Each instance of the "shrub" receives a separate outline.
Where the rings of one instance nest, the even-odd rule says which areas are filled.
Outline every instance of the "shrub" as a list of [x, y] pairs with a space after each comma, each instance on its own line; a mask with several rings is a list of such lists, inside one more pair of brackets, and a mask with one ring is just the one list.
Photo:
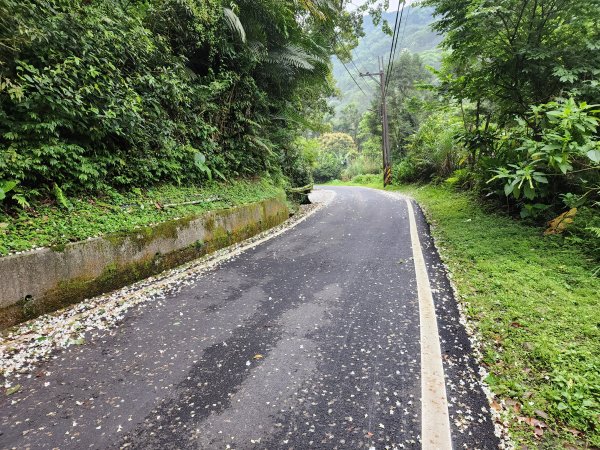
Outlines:
[[342, 170], [356, 157], [357, 153], [356, 145], [351, 136], [344, 133], [325, 133], [319, 139], [319, 149], [313, 174], [316, 182], [326, 182], [334, 179], [341, 178]]
[[[183, 57], [175, 54], [164, 36], [151, 32], [144, 20], [152, 17], [152, 7], [147, 15], [125, 10], [120, 3], [104, 0], [90, 6], [77, 2], [38, 2], [25, 0], [15, 11], [15, 21], [20, 25], [14, 38], [16, 46], [5, 64], [0, 67], [0, 77], [12, 83], [13, 89], [0, 89], [0, 178], [20, 180], [22, 187], [50, 187], [57, 183], [66, 192], [76, 189], [100, 190], [107, 186], [147, 185], [159, 182], [180, 182], [183, 177], [192, 180], [206, 179], [209, 174], [198, 154], [211, 154], [216, 143], [210, 138], [215, 129], [203, 119], [202, 108], [219, 90], [199, 89], [198, 81], [191, 80]], [[200, 7], [205, 29], [216, 26], [218, 4], [213, 0]], [[210, 34], [198, 34], [201, 45]]]
[[353, 160], [343, 172], [342, 175], [343, 178], [352, 179], [358, 175], [371, 174], [376, 174], [381, 172], [381, 161], [361, 155], [359, 157]]
[[417, 169], [410, 158], [407, 157], [392, 166], [392, 179], [393, 183], [398, 184], [415, 182], [420, 180]]
[[498, 149], [497, 159], [504, 163], [493, 171], [497, 174], [488, 181], [493, 186], [497, 186], [500, 192], [523, 205], [533, 202], [545, 202], [557, 207], [561, 203], [558, 193], [585, 194], [587, 203], [597, 199], [600, 189], [588, 188], [592, 183], [600, 184], [600, 142], [597, 136], [599, 122], [598, 113], [594, 106], [588, 105], [584, 102], [578, 103], [572, 98], [531, 107], [528, 121], [519, 119], [516, 126], [507, 131]]
[[409, 143], [406, 149], [406, 154], [400, 162], [394, 165], [392, 173], [394, 182], [401, 183], [424, 181], [430, 181], [434, 179], [442, 179], [451, 175], [459, 166], [464, 154], [464, 150], [455, 138], [461, 127], [460, 118], [452, 107], [437, 111], [428, 116], [417, 131], [409, 139]]
[[313, 171], [313, 177], [316, 182], [325, 182], [341, 178], [341, 174], [343, 169], [343, 163], [332, 154], [328, 153], [320, 155], [317, 167]]
[[352, 178], [351, 182], [357, 184], [370, 185], [379, 184], [383, 184], [383, 174], [361, 174], [363, 175], [358, 175]]

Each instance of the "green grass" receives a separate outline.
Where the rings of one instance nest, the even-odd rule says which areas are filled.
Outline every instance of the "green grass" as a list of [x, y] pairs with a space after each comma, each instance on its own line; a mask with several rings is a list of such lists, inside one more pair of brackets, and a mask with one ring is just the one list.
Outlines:
[[[226, 183], [214, 183], [203, 187], [166, 185], [144, 190], [134, 190], [124, 193], [113, 192], [102, 197], [68, 198], [72, 208], [62, 208], [52, 201], [36, 204], [27, 209], [13, 209], [10, 213], [0, 210], [0, 255], [47, 246], [60, 246], [66, 243], [114, 232], [123, 232], [177, 218], [202, 213], [210, 210], [229, 207], [261, 200], [278, 195], [283, 195], [282, 189], [265, 180], [257, 181], [237, 181]], [[219, 197], [217, 201], [207, 201], [199, 204], [165, 207], [161, 205], [209, 199]]]
[[[489, 371], [488, 381], [492, 389], [500, 398], [516, 400], [520, 406], [511, 409], [511, 430], [516, 442], [548, 448], [563, 448], [569, 443], [583, 448], [587, 445], [600, 446], [600, 279], [592, 275], [593, 265], [581, 249], [564, 245], [560, 238], [544, 237], [541, 229], [524, 225], [511, 218], [488, 211], [473, 198], [436, 186], [401, 188], [403, 192], [412, 196], [424, 207], [435, 226], [434, 232], [456, 283], [460, 297], [483, 339], [484, 363]], [[535, 439], [532, 426], [518, 421], [517, 417], [537, 418], [548, 426], [541, 439]]]
[[[518, 448], [590, 448], [600, 446], [600, 278], [593, 276], [594, 263], [581, 248], [569, 244], [559, 237], [544, 237], [540, 228], [528, 226], [519, 221], [495, 212], [469, 195], [434, 186], [394, 188], [415, 198], [423, 207], [434, 226], [433, 231], [444, 259], [449, 267], [468, 316], [482, 338], [483, 362], [490, 374], [487, 380], [494, 393], [500, 398], [509, 401], [508, 414], [511, 434]], [[546, 424], [541, 437], [535, 437], [534, 430], [523, 418], [532, 418]]]
[[367, 174], [369, 175], [359, 175], [354, 177], [348, 181], [333, 180], [326, 183], [324, 185], [339, 186], [358, 186], [369, 187], [379, 189], [383, 188], [383, 175], [379, 174], [380, 175]]

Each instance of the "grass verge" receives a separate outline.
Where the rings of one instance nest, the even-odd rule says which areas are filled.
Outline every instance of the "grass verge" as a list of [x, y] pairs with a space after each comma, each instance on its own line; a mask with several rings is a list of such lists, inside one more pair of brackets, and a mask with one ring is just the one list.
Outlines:
[[488, 383], [501, 402], [492, 406], [502, 410], [508, 420], [510, 433], [518, 448], [542, 448], [546, 449], [593, 448], [600, 446], [600, 278], [593, 276], [594, 262], [580, 248], [567, 244], [559, 237], [543, 236], [541, 229], [529, 226], [504, 215], [496, 213], [467, 194], [433, 186], [407, 186], [393, 188], [414, 197], [423, 207], [434, 226], [433, 231], [443, 257], [449, 268], [468, 317], [476, 328], [482, 340], [483, 364], [489, 372]]
[[[230, 207], [254, 202], [278, 195], [283, 195], [283, 190], [266, 180], [244, 180], [225, 183], [215, 183], [200, 187], [196, 186], [180, 186], [164, 185], [145, 190], [134, 189], [129, 192], [112, 192], [102, 196], [79, 198], [70, 198], [68, 207], [60, 207], [53, 201], [35, 204], [31, 208], [14, 210], [10, 212], [0, 210], [0, 256], [39, 247], [56, 246], [113, 232], [124, 232], [173, 219], [202, 213], [211, 210]], [[200, 202], [191, 204], [181, 204], [188, 202]]]
[[369, 187], [377, 189], [382, 189], [383, 185], [383, 174], [376, 175], [372, 174], [368, 174], [366, 175], [359, 175], [354, 177], [348, 181], [333, 180], [326, 183], [324, 185], [339, 186], [356, 186]]

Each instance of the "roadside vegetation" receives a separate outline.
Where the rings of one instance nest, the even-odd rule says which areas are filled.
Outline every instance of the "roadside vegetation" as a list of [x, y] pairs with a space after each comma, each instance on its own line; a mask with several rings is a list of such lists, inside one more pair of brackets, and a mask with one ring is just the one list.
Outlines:
[[[442, 64], [434, 69], [426, 66], [421, 56], [403, 50], [391, 70], [387, 94], [394, 187], [415, 197], [427, 211], [467, 313], [482, 339], [483, 363], [490, 372], [488, 382], [500, 401], [492, 406], [508, 414], [511, 434], [520, 448], [595, 448], [600, 446], [600, 236], [600, 85], [596, 78], [600, 71], [599, 32], [600, 6], [594, 1], [565, 2], [518, 0], [478, 1], [426, 0], [421, 4], [434, 10], [434, 29], [442, 34]], [[347, 105], [331, 122], [332, 131], [352, 136], [358, 157], [344, 160], [340, 171], [330, 174], [329, 183], [382, 187], [380, 161], [376, 172], [360, 171], [354, 161], [372, 150], [373, 157], [381, 155], [379, 97], [365, 113], [359, 114], [357, 105]]]
[[[383, 9], [370, 0], [350, 13], [345, 7], [347, 2], [252, 0], [132, 0], [9, 0], [0, 2], [0, 255], [40, 245], [54, 245], [111, 231], [122, 230], [179, 215], [261, 197], [281, 188], [303, 187], [312, 183], [309, 164], [296, 140], [308, 130], [320, 131], [328, 109], [326, 99], [334, 93], [330, 56], [345, 57], [356, 44], [365, 11], [379, 18]], [[161, 208], [147, 206], [170, 198], [182, 200], [218, 194], [223, 200], [185, 207]], [[267, 178], [273, 183], [245, 183], [237, 180]]]
[[201, 187], [189, 187], [169, 185], [164, 184], [146, 189], [133, 189], [128, 192], [113, 191], [103, 195], [73, 197], [61, 208], [51, 201], [39, 203], [35, 208], [15, 209], [8, 215], [0, 214], [0, 256], [39, 247], [61, 247], [67, 243], [116, 232], [125, 232], [152, 225], [172, 219], [196, 215], [211, 210], [236, 206], [250, 203], [285, 194], [282, 188], [275, 185], [270, 179], [261, 180], [244, 180], [227, 183], [217, 182], [206, 183]]
[[402, 192], [412, 196], [422, 205], [434, 226], [433, 231], [452, 276], [465, 311], [482, 338], [483, 364], [490, 373], [486, 381], [502, 403], [494, 403], [493, 407], [509, 415], [511, 435], [518, 445], [531, 445], [543, 448], [584, 448], [600, 445], [600, 322], [598, 318], [600, 278], [591, 275], [596, 263], [591, 257], [562, 236], [542, 236], [538, 227], [528, 225], [495, 210], [472, 195], [442, 186], [413, 186], [400, 187]]

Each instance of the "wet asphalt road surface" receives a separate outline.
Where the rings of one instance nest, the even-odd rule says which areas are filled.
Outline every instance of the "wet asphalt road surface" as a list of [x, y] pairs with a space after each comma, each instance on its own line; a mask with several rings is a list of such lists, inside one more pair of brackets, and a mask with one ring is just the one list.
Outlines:
[[[367, 188], [329, 188], [337, 194], [331, 203], [294, 228], [246, 252], [162, 298], [132, 309], [117, 328], [107, 331], [86, 344], [57, 353], [54, 358], [40, 366], [38, 375], [23, 381], [20, 393], [0, 398], [0, 448], [92, 448], [181, 449], [187, 448], [292, 449], [416, 449], [421, 448], [419, 309], [406, 202]], [[470, 346], [440, 260], [427, 233], [427, 225], [419, 212], [417, 220], [437, 313], [454, 449], [498, 449], [488, 404], [480, 385]]]

